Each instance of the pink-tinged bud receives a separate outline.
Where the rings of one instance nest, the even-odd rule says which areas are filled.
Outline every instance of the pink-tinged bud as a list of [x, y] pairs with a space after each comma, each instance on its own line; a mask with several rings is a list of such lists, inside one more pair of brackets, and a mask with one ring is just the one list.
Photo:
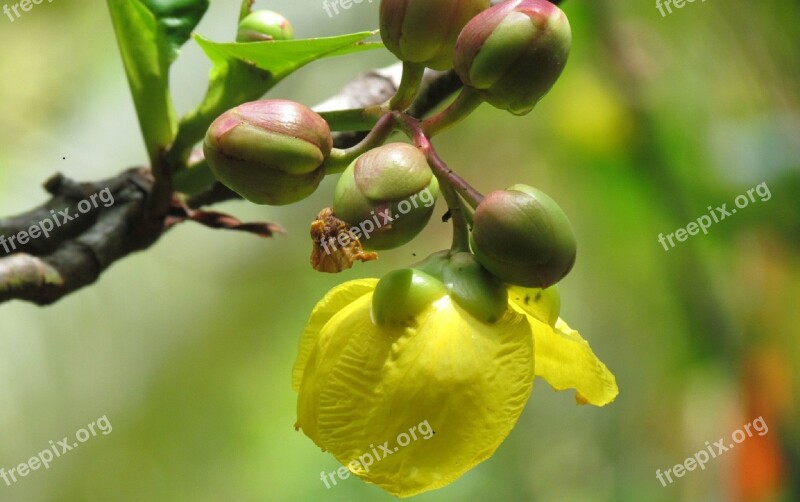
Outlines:
[[516, 115], [528, 114], [535, 105], [552, 87], [560, 75], [567, 61], [571, 44], [571, 31], [566, 15], [556, 6], [546, 0], [507, 0], [479, 14], [464, 27], [458, 39], [454, 56], [455, 70], [466, 85], [480, 90], [483, 98], [495, 107], [507, 110]]
[[259, 204], [281, 205], [293, 203], [306, 197], [315, 191], [324, 175], [324, 162], [332, 150], [332, 139], [329, 126], [323, 118], [302, 104], [286, 100], [262, 100], [243, 104], [230, 110], [216, 119], [207, 131], [204, 144], [205, 157], [217, 179], [246, 199]]
[[453, 67], [452, 57], [458, 34], [469, 20], [490, 6], [490, 0], [382, 0], [380, 6], [380, 26], [382, 39], [386, 47], [402, 61], [420, 64], [438, 70], [446, 70]]
[[391, 143], [373, 149], [361, 155], [344, 171], [336, 187], [333, 209], [336, 217], [351, 225], [360, 226], [363, 233], [361, 242], [366, 250], [393, 249], [410, 241], [422, 231], [431, 217], [438, 194], [438, 182], [427, 163], [426, 157], [414, 146], [403, 143]]

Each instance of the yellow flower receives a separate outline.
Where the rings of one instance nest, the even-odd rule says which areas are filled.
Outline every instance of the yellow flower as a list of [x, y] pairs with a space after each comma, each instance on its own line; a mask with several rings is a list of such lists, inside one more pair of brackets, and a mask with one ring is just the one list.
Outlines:
[[[534, 375], [544, 378], [557, 390], [575, 388], [578, 402], [602, 406], [611, 402], [618, 392], [614, 377], [594, 355], [586, 342], [557, 317], [558, 297], [549, 291], [519, 288], [509, 289], [509, 307], [497, 322], [490, 324], [479, 321], [457, 304], [443, 288], [429, 287], [423, 303], [416, 302], [412, 316], [402, 323], [376, 323], [371, 301], [378, 279], [350, 281], [333, 289], [317, 304], [304, 331], [293, 373], [293, 388], [299, 393], [297, 428], [347, 466], [350, 472], [402, 498], [445, 486], [482, 461], [490, 457], [514, 427], [531, 393]], [[409, 307], [398, 301], [398, 308]]]

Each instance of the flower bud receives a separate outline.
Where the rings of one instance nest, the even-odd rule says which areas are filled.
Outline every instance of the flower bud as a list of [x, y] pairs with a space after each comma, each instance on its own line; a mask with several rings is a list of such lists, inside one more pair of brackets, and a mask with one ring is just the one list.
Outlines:
[[260, 204], [281, 205], [293, 203], [313, 193], [324, 176], [323, 164], [332, 150], [332, 139], [329, 126], [323, 118], [305, 106], [295, 102], [284, 100], [263, 100], [243, 104], [226, 112], [215, 120], [207, 131], [204, 144], [205, 157], [217, 179], [249, 201]]
[[516, 115], [526, 115], [550, 89], [559, 77], [567, 61], [571, 44], [571, 31], [566, 15], [556, 6], [546, 0], [507, 0], [479, 14], [465, 26], [458, 39], [454, 56], [455, 69], [465, 85], [478, 89], [485, 100], [497, 108], [505, 109]]
[[472, 239], [473, 251], [481, 264], [499, 279], [510, 284], [528, 287], [547, 288], [564, 278], [574, 265], [576, 254], [576, 240], [571, 226], [564, 212], [549, 196], [534, 188], [524, 185], [515, 185], [504, 191], [491, 192], [478, 206], [475, 212]]
[[411, 145], [400, 143], [393, 143], [376, 148], [360, 156], [343, 173], [336, 187], [333, 209], [335, 216], [361, 231], [360, 239], [365, 249], [376, 250], [395, 248], [410, 241], [425, 227], [431, 216], [438, 193], [438, 184], [429, 167], [425, 156], [416, 148]]
[[446, 70], [453, 67], [452, 56], [458, 34], [470, 19], [489, 7], [491, 0], [382, 0], [380, 6], [380, 27], [382, 39], [386, 47], [402, 61], [421, 64], [437, 70]]
[[375, 289], [372, 301], [372, 320], [379, 325], [406, 326], [414, 324], [414, 318], [430, 304], [447, 294], [445, 287], [438, 279], [418, 270], [407, 268], [390, 272], [379, 281]]
[[285, 17], [278, 13], [267, 10], [257, 10], [247, 15], [239, 24], [236, 40], [238, 42], [258, 42], [274, 40], [290, 40], [294, 38], [293, 27]]

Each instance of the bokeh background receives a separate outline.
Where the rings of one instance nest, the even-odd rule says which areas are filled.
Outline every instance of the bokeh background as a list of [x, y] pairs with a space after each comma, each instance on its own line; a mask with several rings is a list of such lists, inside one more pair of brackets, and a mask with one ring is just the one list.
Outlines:
[[[800, 410], [798, 404], [800, 345], [800, 57], [797, 1], [699, 0], [662, 17], [652, 2], [567, 1], [563, 6], [574, 28], [573, 54], [562, 79], [531, 115], [519, 119], [484, 105], [470, 120], [435, 140], [444, 158], [484, 192], [522, 181], [539, 187], [557, 199], [572, 219], [579, 241], [579, 259], [573, 273], [562, 283], [563, 317], [586, 338], [618, 378], [620, 397], [605, 409], [577, 406], [571, 393], [557, 393], [540, 380], [515, 430], [493, 457], [446, 488], [417, 497], [421, 501], [750, 501], [800, 501]], [[448, 246], [446, 227], [435, 219], [421, 239], [338, 276], [317, 274], [309, 266], [308, 222], [332, 200], [332, 178], [313, 197], [290, 207], [272, 208], [231, 201], [219, 207], [244, 219], [280, 222], [290, 235], [269, 240], [182, 224], [150, 250], [118, 263], [96, 284], [45, 310], [19, 302], [0, 306], [0, 467], [10, 468], [105, 414], [114, 428], [109, 436], [99, 436], [10, 487], [0, 481], [0, 501], [149, 500], [380, 501], [394, 498], [353, 477], [327, 490], [319, 475], [340, 465], [294, 429], [295, 402], [289, 379], [299, 334], [314, 303], [337, 282], [380, 275]], [[19, 213], [46, 199], [40, 183], [57, 170], [81, 180], [100, 179], [146, 160], [104, 1], [40, 4], [16, 22], [0, 19], [0, 215]], [[277, 87], [272, 94], [311, 104], [324, 100], [360, 71], [394, 62], [387, 51], [313, 63]], [[330, 19], [319, 0], [257, 1], [290, 17], [300, 38], [376, 28], [378, 0], [361, 2]], [[773, 194], [666, 252], [657, 240], [658, 234], [671, 232], [764, 181]], [[760, 416], [770, 428], [665, 488], [654, 476]], [[184, 113], [204, 94], [208, 65], [197, 46], [190, 43], [172, 72], [176, 107]], [[216, 0], [197, 31], [214, 40], [231, 40], [239, 1]]]

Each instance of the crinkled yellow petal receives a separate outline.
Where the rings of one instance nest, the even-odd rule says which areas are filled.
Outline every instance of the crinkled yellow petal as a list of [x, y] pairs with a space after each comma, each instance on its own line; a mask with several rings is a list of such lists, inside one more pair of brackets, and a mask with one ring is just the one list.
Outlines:
[[418, 315], [414, 326], [390, 328], [376, 326], [370, 319], [372, 293], [360, 297], [331, 317], [322, 329], [305, 368], [298, 403], [298, 424], [317, 444], [326, 449], [358, 476], [400, 497], [410, 496], [449, 484], [477, 464], [491, 456], [514, 426], [530, 394], [532, 385], [534, 347], [530, 324], [524, 315], [509, 310], [499, 322], [489, 325], [475, 320], [445, 296]]
[[336, 287], [330, 291], [317, 304], [314, 308], [302, 334], [296, 361], [293, 368], [292, 383], [293, 390], [298, 391], [308, 359], [318, 339], [320, 331], [327, 321], [341, 309], [360, 297], [374, 290], [379, 279], [362, 279], [347, 282]]
[[619, 392], [615, 377], [593, 352], [590, 346], [577, 331], [571, 329], [563, 320], [558, 319], [554, 328], [532, 318], [528, 317], [533, 330], [536, 350], [535, 363], [535, 374], [544, 379], [556, 390], [576, 389], [576, 401], [580, 404], [591, 404], [597, 406], [604, 406], [614, 401]]

